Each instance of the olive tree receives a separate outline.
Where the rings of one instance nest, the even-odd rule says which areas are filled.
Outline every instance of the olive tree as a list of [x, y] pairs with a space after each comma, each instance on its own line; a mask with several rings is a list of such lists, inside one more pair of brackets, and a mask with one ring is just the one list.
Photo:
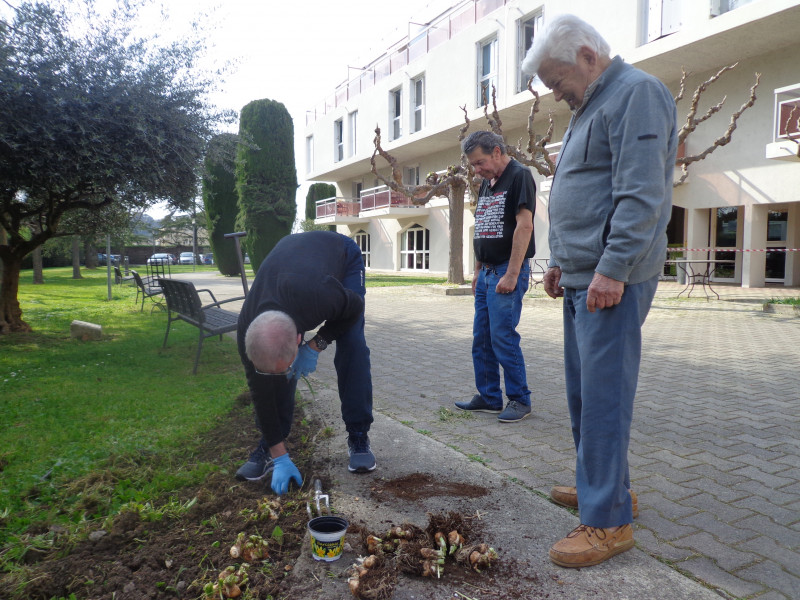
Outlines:
[[142, 4], [120, 1], [113, 11], [101, 15], [92, 0], [77, 2], [20, 2], [9, 22], [0, 21], [0, 226], [7, 234], [0, 248], [3, 267], [0, 294], [0, 332], [28, 331], [17, 297], [22, 259], [52, 237], [75, 234], [66, 224], [75, 211], [96, 212], [118, 202], [134, 210], [165, 200], [177, 209], [186, 209], [194, 198], [207, 140], [228, 116], [215, 110], [207, 101], [207, 93], [215, 88], [214, 79], [196, 66], [205, 44], [202, 34], [160, 46], [154, 38], [136, 36], [134, 24]]

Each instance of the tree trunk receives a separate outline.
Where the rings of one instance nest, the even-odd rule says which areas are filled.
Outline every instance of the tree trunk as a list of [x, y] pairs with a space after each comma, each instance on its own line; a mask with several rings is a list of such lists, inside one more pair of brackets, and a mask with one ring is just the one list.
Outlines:
[[464, 198], [466, 189], [466, 185], [451, 185], [449, 187], [449, 208], [450, 212], [449, 227], [449, 254], [448, 283], [460, 285], [464, 283], [463, 258], [463, 230]]
[[22, 320], [22, 313], [18, 299], [19, 279], [21, 267], [21, 259], [8, 253], [0, 253], [3, 262], [2, 281], [0, 288], [0, 334], [15, 332], [26, 332], [31, 331], [31, 327]]
[[42, 251], [41, 246], [32, 251], [33, 279], [33, 284], [44, 284], [43, 273], [43, 264]]
[[[7, 245], [7, 234], [5, 230], [0, 226], [0, 246], [4, 246]], [[4, 270], [4, 263], [0, 259], [0, 281]]]
[[94, 245], [89, 240], [85, 240], [84, 248], [85, 260], [85, 265], [87, 269], [96, 269], [98, 265], [97, 251]]
[[72, 279], [81, 279], [82, 277], [80, 270], [80, 236], [74, 235], [72, 238], [72, 262], [73, 272]]

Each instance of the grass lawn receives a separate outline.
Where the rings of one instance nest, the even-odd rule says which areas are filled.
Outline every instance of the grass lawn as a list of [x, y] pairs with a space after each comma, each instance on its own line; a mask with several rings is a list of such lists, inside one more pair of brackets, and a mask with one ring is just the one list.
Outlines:
[[446, 284], [447, 277], [435, 276], [399, 275], [374, 273], [367, 272], [365, 278], [365, 283], [366, 287], [406, 286], [415, 285], [423, 285]]
[[[203, 433], [224, 418], [246, 386], [235, 343], [229, 339], [206, 339], [196, 377], [191, 375], [198, 330], [180, 323], [171, 330], [168, 348], [162, 349], [167, 313], [157, 310], [150, 314], [149, 301], [139, 313], [135, 289], [128, 285], [114, 285], [112, 299], [107, 299], [106, 268], [82, 269], [83, 279], [72, 280], [72, 268], [45, 269], [43, 285], [33, 285], [30, 271], [22, 271], [19, 297], [24, 320], [34, 328], [32, 333], [0, 336], [0, 473], [0, 567], [11, 557], [8, 545], [20, 540], [19, 534], [38, 521], [77, 524], [88, 519], [102, 518], [127, 501], [143, 501], [201, 479], [212, 466], [185, 460], [188, 452], [202, 443]], [[115, 487], [112, 497], [89, 499], [91, 485], [76, 489], [74, 482], [94, 472], [116, 468]], [[86, 342], [70, 338], [70, 322], [76, 319], [102, 325], [103, 340]], [[191, 271], [192, 265], [172, 267], [172, 272]], [[214, 270], [214, 266], [196, 267], [200, 270]]]

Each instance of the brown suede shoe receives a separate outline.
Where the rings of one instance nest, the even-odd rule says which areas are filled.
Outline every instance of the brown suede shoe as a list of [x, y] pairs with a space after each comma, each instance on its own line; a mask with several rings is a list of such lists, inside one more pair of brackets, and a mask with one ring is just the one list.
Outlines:
[[[553, 502], [560, 505], [572, 508], [578, 509], [578, 503], [576, 487], [572, 486], [555, 486], [551, 489], [550, 496]], [[637, 495], [633, 490], [629, 490], [632, 500], [633, 517], [637, 518], [639, 514], [638, 507], [638, 499]]]
[[577, 568], [595, 565], [632, 548], [634, 544], [631, 524], [628, 524], [613, 528], [594, 528], [582, 524], [576, 528], [563, 539], [552, 546], [549, 552], [549, 556], [552, 562], [562, 567]]

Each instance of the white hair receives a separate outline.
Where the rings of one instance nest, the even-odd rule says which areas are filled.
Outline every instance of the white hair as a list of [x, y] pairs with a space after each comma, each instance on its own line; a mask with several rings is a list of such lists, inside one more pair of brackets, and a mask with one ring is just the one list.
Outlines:
[[542, 32], [535, 36], [531, 47], [528, 51], [522, 63], [522, 70], [529, 75], [533, 75], [537, 73], [543, 61], [551, 59], [572, 65], [576, 64], [578, 52], [582, 46], [586, 46], [603, 58], [609, 58], [610, 46], [595, 28], [575, 15], [567, 14], [561, 14], [547, 22]]
[[250, 324], [245, 335], [245, 350], [249, 360], [259, 367], [266, 368], [271, 371], [279, 362], [289, 363], [293, 361], [298, 349], [296, 325], [291, 317], [282, 311], [270, 310], [259, 314]]

